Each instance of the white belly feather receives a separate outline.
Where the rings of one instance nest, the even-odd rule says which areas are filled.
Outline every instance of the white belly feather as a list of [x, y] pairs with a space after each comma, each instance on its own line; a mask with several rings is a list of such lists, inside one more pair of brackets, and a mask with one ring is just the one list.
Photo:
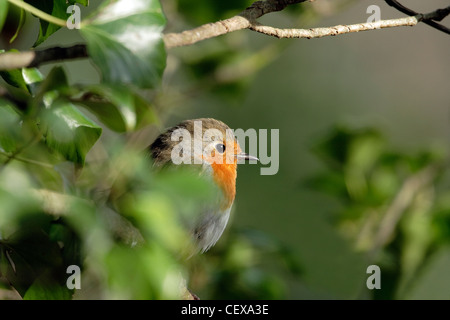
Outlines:
[[199, 250], [202, 252], [204, 252], [211, 248], [218, 241], [222, 234], [226, 226], [230, 216], [231, 207], [226, 210], [219, 212], [208, 212], [202, 215], [202, 216], [198, 221], [194, 230], [193, 231], [193, 235]]

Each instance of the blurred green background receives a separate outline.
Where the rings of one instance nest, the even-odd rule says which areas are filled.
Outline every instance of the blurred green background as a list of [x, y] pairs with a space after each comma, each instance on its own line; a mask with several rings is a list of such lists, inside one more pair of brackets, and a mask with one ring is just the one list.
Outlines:
[[[279, 172], [272, 176], [260, 176], [260, 165], [242, 164], [238, 170], [237, 195], [230, 224], [217, 245], [205, 254], [190, 261], [192, 274], [191, 290], [203, 298], [347, 299], [397, 298], [450, 299], [450, 278], [447, 273], [450, 266], [450, 200], [447, 156], [449, 148], [450, 65], [449, 61], [450, 43], [447, 35], [423, 24], [413, 27], [394, 28], [316, 39], [278, 39], [244, 30], [185, 47], [168, 50], [167, 66], [161, 87], [151, 93], [161, 123], [125, 137], [142, 149], [150, 144], [160, 131], [185, 119], [207, 117], [219, 118], [233, 128], [280, 129]], [[284, 27], [314, 27], [365, 22], [369, 16], [365, 11], [374, 1], [319, 1], [265, 16], [260, 20], [267, 25]], [[168, 23], [166, 32], [175, 32], [235, 15], [252, 2], [230, 2], [163, 0], [162, 4]], [[380, 222], [408, 181], [428, 168], [432, 168], [429, 179], [409, 200], [392, 232], [379, 248], [373, 244]], [[61, 63], [68, 75], [70, 83], [95, 83], [100, 80], [96, 69], [86, 60]], [[73, 31], [61, 29], [39, 48], [77, 43], [82, 39]], [[446, 0], [427, 1], [409, 0], [405, 5], [419, 12], [427, 12], [448, 5]], [[367, 266], [377, 264], [381, 269], [381, 290], [370, 290], [366, 288]], [[30, 23], [14, 45], [18, 49], [28, 48], [37, 36], [36, 24]], [[402, 17], [401, 13], [379, 1], [382, 19]], [[97, 5], [93, 3], [81, 11], [84, 15]], [[95, 159], [98, 153], [93, 149], [86, 160]], [[47, 74], [52, 66], [42, 66], [40, 70]], [[363, 227], [374, 228], [363, 235]], [[101, 140], [110, 137], [107, 130]], [[374, 218], [374, 224], [365, 223]]]

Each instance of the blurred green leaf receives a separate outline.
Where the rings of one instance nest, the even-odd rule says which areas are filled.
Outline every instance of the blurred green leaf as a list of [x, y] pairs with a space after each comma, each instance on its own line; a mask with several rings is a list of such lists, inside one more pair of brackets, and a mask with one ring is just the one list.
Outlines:
[[118, 132], [126, 132], [138, 129], [155, 121], [156, 117], [152, 108], [143, 98], [126, 87], [115, 85], [96, 85], [87, 87], [85, 95], [93, 96], [93, 98], [80, 99], [79, 103], [85, 106], [99, 118], [99, 120], [111, 129]]
[[2, 168], [0, 176], [0, 201], [1, 205], [0, 224], [1, 237], [6, 237], [10, 231], [7, 230], [11, 229], [14, 230], [18, 222], [28, 215], [28, 220], [32, 220], [33, 215], [37, 210], [39, 213], [39, 207], [29, 191], [31, 186], [31, 183], [29, 173], [11, 166], [7, 166]]
[[420, 150], [419, 153], [413, 156], [408, 157], [407, 160], [412, 172], [417, 172], [433, 163], [435, 163], [441, 161], [445, 159], [445, 155], [440, 152], [442, 150]]
[[195, 1], [183, 0], [178, 0], [177, 2], [179, 9], [188, 20], [195, 25], [199, 25], [229, 18], [244, 10], [247, 7], [255, 1], [249, 0], [244, 1], [240, 0], [216, 1], [212, 2], [207, 0], [199, 0]]
[[[66, 0], [24, 0], [29, 4], [39, 9], [40, 10], [53, 16], [65, 20], [68, 18], [68, 14], [66, 12], [67, 8], [67, 4]], [[55, 32], [59, 30], [61, 27], [42, 19], [39, 19], [40, 25], [38, 38], [37, 39], [33, 46], [34, 47], [39, 45]]]
[[65, 266], [74, 265], [81, 266], [83, 261], [82, 262], [81, 249], [81, 241], [79, 237], [69, 225], [63, 221], [53, 222], [50, 227], [49, 232], [49, 237], [51, 241], [58, 243], [63, 244], [63, 247], [61, 251], [61, 255], [63, 260], [63, 265]]
[[[23, 297], [27, 290], [38, 277], [48, 270], [57, 271], [62, 265], [62, 261], [60, 255], [60, 250], [57, 244], [50, 241], [48, 237], [42, 230], [32, 229], [29, 227], [22, 227], [22, 230], [5, 240], [0, 240], [0, 248], [3, 252], [2, 257], [2, 269], [8, 280]], [[35, 221], [36, 225], [42, 224], [42, 222]]]
[[52, 277], [51, 273], [47, 272], [42, 275], [36, 279], [33, 283], [28, 289], [23, 297], [24, 300], [70, 300], [73, 294], [72, 290], [68, 289], [65, 283], [57, 283], [54, 281], [54, 277]]
[[353, 130], [343, 127], [339, 127], [334, 129], [332, 133], [325, 139], [312, 149], [318, 156], [328, 163], [335, 165], [341, 166], [347, 163], [350, 166], [355, 165], [362, 168], [360, 170], [365, 170], [370, 166], [380, 153], [380, 149], [383, 144], [383, 139], [378, 131], [371, 129]]
[[[44, 103], [48, 108], [52, 99], [47, 99], [50, 97], [56, 98], [57, 97], [64, 94], [68, 89], [68, 83], [66, 75], [63, 68], [60, 66], [58, 66], [51, 69], [51, 70], [47, 76], [42, 82], [39, 86], [38, 90], [36, 95], [37, 99], [44, 99]], [[54, 93], [46, 96], [46, 93], [52, 91]]]
[[174, 198], [180, 197], [185, 204], [185, 199], [197, 199], [204, 203], [208, 199], [216, 199], [220, 191], [214, 183], [204, 176], [198, 175], [198, 171], [188, 166], [179, 166], [176, 168], [167, 168], [156, 175], [154, 179], [155, 186], [159, 189], [173, 195]]
[[334, 172], [319, 173], [305, 180], [306, 187], [312, 188], [315, 190], [339, 197], [341, 199], [348, 200], [348, 194], [347, 189], [345, 183], [345, 178], [342, 172], [336, 172], [332, 171]]
[[347, 166], [352, 168], [353, 170], [356, 169], [361, 172], [368, 172], [371, 168], [376, 162], [379, 158], [383, 150], [384, 141], [379, 133], [374, 130], [368, 130], [358, 134], [358, 136], [354, 136], [349, 147], [349, 157]]
[[0, 32], [2, 29], [8, 12], [8, 1], [6, 0], [0, 0]]
[[96, 124], [81, 112], [79, 109], [64, 97], [70, 93], [71, 89], [68, 85], [66, 76], [62, 67], [54, 67], [45, 79], [40, 85], [36, 99], [42, 99], [44, 103], [45, 107], [40, 114], [41, 120], [40, 126], [45, 137], [45, 142], [47, 146], [63, 155], [68, 160], [83, 165], [85, 160], [85, 156], [101, 135], [102, 129]]
[[21, 69], [17, 69], [6, 71], [0, 71], [0, 76], [9, 84], [15, 87], [20, 88], [28, 92], [32, 95], [36, 94], [37, 86], [44, 78], [38, 69], [34, 68], [23, 68]]
[[0, 150], [7, 152], [13, 152], [16, 148], [16, 142], [19, 141], [20, 135], [20, 123], [21, 119], [20, 116], [14, 108], [10, 103], [0, 98]]
[[113, 289], [111, 299], [173, 299], [178, 298], [180, 281], [180, 272], [176, 267], [175, 261], [163, 250], [155, 244], [135, 248], [131, 248], [117, 245], [112, 248], [105, 260], [105, 264], [109, 285]]
[[[182, 229], [183, 225], [176, 215], [175, 208], [168, 197], [162, 193], [152, 192], [146, 192], [139, 195], [133, 200], [137, 202], [133, 205], [130, 201], [128, 204], [132, 208], [130, 213], [133, 220], [138, 222], [141, 227], [141, 231], [150, 238], [155, 240], [161, 246], [170, 252], [177, 253], [190, 249], [189, 248], [191, 238], [190, 238], [187, 231]], [[158, 227], [162, 225], [166, 226], [164, 230]]]
[[50, 109], [45, 110], [42, 119], [42, 124], [44, 128], [45, 142], [51, 149], [60, 153], [68, 160], [79, 164], [84, 165], [85, 158], [87, 153], [92, 147], [101, 135], [102, 129], [78, 110], [72, 103], [62, 99], [58, 99], [52, 103]]
[[160, 82], [165, 66], [166, 54], [162, 34], [166, 22], [158, 0], [126, 0], [113, 1], [109, 0], [104, 2], [82, 26], [81, 32], [87, 43], [87, 47], [90, 57], [100, 70], [106, 83], [123, 84], [133, 84], [139, 87], [146, 88], [154, 87]]
[[323, 160], [328, 164], [337, 165], [340, 167], [347, 162], [348, 158], [349, 149], [353, 135], [346, 129], [342, 128], [336, 128], [328, 137], [319, 143], [312, 150]]
[[288, 271], [297, 276], [301, 274], [303, 270], [300, 261], [291, 248], [286, 246], [280, 241], [265, 233], [261, 231], [250, 229], [242, 229], [244, 230], [239, 230], [240, 234], [239, 235], [249, 241], [251, 245], [252, 250], [256, 251], [260, 254], [264, 253], [270, 260], [275, 260], [284, 263], [284, 265]]
[[401, 178], [393, 167], [384, 165], [380, 165], [375, 168], [372, 173], [370, 179], [370, 188], [371, 194], [374, 198], [377, 203], [381, 203], [393, 197], [400, 187], [401, 183]]
[[86, 7], [89, 5], [89, 0], [69, 0], [68, 3], [73, 5], [74, 4], [81, 4]]
[[[6, 253], [6, 249], [5, 251], [0, 245], [0, 277], [5, 278], [7, 277], [8, 270], [10, 266], [8, 265], [10, 264], [9, 259]], [[3, 285], [3, 280], [2, 282], [2, 287]]]

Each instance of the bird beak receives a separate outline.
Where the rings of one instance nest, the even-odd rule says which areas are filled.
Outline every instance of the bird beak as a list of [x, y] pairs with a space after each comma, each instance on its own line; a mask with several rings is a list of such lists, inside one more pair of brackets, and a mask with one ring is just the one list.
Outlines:
[[246, 153], [240, 152], [242, 153], [240, 153], [236, 155], [235, 155], [239, 163], [241, 160], [242, 162], [246, 160], [252, 160], [259, 161], [259, 159], [257, 157], [250, 155]]

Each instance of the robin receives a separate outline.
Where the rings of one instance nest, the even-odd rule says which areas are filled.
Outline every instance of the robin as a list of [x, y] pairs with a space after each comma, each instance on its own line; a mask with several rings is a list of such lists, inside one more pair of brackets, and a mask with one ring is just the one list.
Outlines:
[[191, 231], [198, 250], [204, 252], [214, 246], [221, 236], [228, 222], [232, 206], [235, 198], [236, 192], [237, 164], [246, 160], [258, 160], [258, 158], [242, 152], [239, 144], [232, 131], [224, 122], [211, 118], [199, 118], [201, 119], [186, 120], [171, 128], [157, 137], [155, 141], [148, 147], [155, 166], [159, 167], [168, 165], [183, 164], [197, 166], [201, 175], [210, 179], [219, 187], [220, 193], [216, 204], [212, 207], [208, 208], [201, 213], [194, 227]]

